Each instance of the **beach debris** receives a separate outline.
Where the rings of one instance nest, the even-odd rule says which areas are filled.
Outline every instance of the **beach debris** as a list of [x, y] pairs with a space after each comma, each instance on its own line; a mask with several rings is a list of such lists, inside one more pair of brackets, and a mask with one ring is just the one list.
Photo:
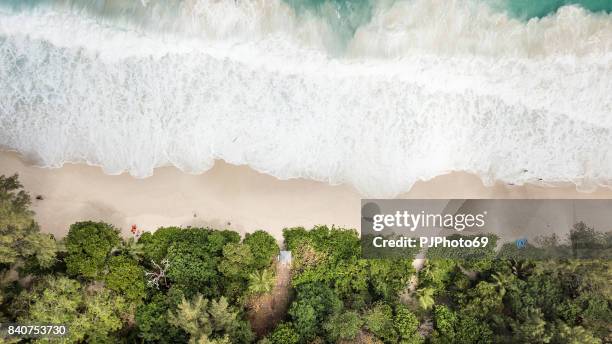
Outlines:
[[168, 269], [170, 264], [168, 259], [163, 259], [158, 265], [155, 261], [151, 261], [155, 270], [144, 272], [147, 279], [147, 285], [154, 288], [159, 289], [160, 283], [161, 283], [166, 287], [168, 286], [166, 278], [166, 273]]
[[36, 198], [36, 200], [43, 200], [44, 199], [42, 195], [38, 195], [34, 198]]

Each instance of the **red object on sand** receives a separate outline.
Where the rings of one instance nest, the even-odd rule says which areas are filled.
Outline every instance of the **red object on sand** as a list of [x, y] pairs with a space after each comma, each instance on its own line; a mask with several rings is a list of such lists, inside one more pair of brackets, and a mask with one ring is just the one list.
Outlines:
[[131, 232], [134, 233], [135, 233], [137, 229], [137, 225], [133, 224], [131, 227]]

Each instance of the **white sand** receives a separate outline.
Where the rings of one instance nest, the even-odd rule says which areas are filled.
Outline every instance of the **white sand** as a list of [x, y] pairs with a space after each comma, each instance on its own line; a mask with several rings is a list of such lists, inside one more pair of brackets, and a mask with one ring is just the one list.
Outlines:
[[[70, 224], [82, 220], [101, 220], [114, 224], [126, 234], [133, 223], [146, 230], [153, 230], [161, 226], [208, 226], [232, 229], [242, 233], [264, 228], [280, 239], [283, 228], [294, 226], [310, 227], [319, 224], [358, 228], [360, 219], [360, 195], [349, 186], [331, 186], [324, 183], [300, 179], [283, 181], [255, 171], [245, 166], [235, 166], [219, 161], [212, 170], [200, 175], [190, 175], [172, 167], [158, 168], [153, 176], [145, 179], [136, 179], [126, 174], [115, 176], [105, 175], [100, 168], [76, 164], [68, 164], [58, 169], [39, 168], [26, 164], [16, 153], [0, 152], [0, 174], [10, 175], [18, 173], [23, 184], [33, 197], [33, 208], [43, 231], [52, 233], [58, 237], [65, 235]], [[532, 185], [520, 186], [507, 186], [499, 183], [493, 187], [485, 187], [477, 176], [458, 172], [454, 172], [425, 182], [419, 182], [401, 198], [612, 198], [612, 190], [600, 189], [592, 193], [581, 193], [576, 191], [574, 186], [550, 187]], [[36, 195], [41, 195], [44, 200], [35, 200]]]

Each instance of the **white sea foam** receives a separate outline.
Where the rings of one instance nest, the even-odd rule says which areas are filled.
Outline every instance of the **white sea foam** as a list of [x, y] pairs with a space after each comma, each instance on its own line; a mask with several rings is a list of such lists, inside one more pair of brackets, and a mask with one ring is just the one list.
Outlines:
[[358, 30], [341, 55], [328, 53], [330, 27], [315, 18], [298, 18], [281, 2], [188, 2], [190, 9], [182, 8], [180, 26], [163, 32], [66, 11], [36, 9], [18, 13], [0, 11], [0, 144], [35, 158], [43, 166], [57, 167], [68, 161], [83, 161], [102, 166], [107, 173], [127, 171], [138, 178], [151, 175], [155, 167], [171, 164], [194, 174], [210, 169], [215, 159], [247, 165], [280, 178], [304, 177], [334, 183], [351, 183], [367, 196], [390, 196], [406, 190], [415, 182], [456, 169], [478, 173], [487, 183], [498, 179], [515, 183], [537, 180], [574, 182], [580, 186], [610, 185], [612, 173], [612, 16], [590, 14], [576, 7], [564, 7], [556, 15], [523, 23], [467, 1], [447, 2], [418, 0], [376, 8], [372, 21]]

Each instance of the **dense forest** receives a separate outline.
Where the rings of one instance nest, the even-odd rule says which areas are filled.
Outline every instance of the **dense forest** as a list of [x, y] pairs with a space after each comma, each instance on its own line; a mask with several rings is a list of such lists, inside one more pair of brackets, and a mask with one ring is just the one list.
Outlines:
[[[276, 262], [280, 249], [275, 239], [265, 231], [256, 231], [243, 237], [231, 230], [167, 227], [144, 233], [134, 227], [132, 237], [123, 238], [118, 229], [107, 223], [86, 221], [73, 224], [62, 241], [40, 232], [30, 209], [30, 197], [23, 189], [16, 176], [2, 177], [0, 184], [0, 323], [43, 324], [67, 324], [70, 330], [60, 342], [73, 343], [269, 343], [277, 344], [316, 343], [612, 343], [612, 266], [609, 260], [552, 260], [488, 259], [466, 262], [444, 259], [428, 259], [416, 272], [411, 259], [362, 259], [359, 236], [355, 230], [321, 226], [310, 229], [288, 228], [284, 230], [284, 249], [292, 252], [292, 263], [284, 269]], [[285, 288], [285, 303], [275, 299]], [[3, 342], [18, 342], [18, 337], [6, 337]], [[286, 273], [290, 283], [279, 283]], [[266, 318], [264, 312], [282, 312]], [[20, 339], [35, 342], [45, 339]]]

